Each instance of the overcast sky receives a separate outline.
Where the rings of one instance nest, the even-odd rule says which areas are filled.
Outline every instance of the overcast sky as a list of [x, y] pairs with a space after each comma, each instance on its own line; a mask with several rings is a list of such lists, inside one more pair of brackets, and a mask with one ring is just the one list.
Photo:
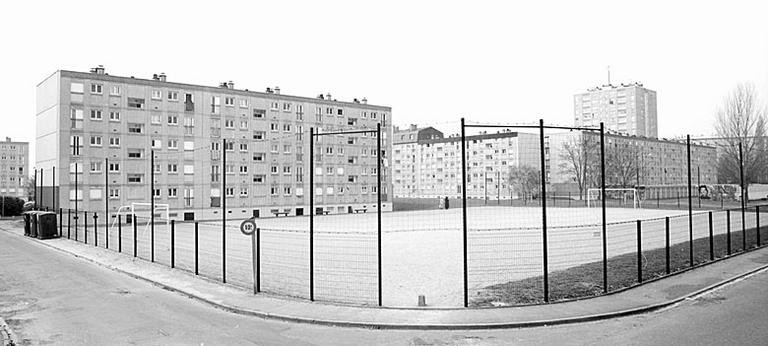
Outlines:
[[713, 114], [727, 92], [738, 82], [753, 82], [768, 99], [768, 5], [763, 1], [721, 1], [719, 5], [677, 1], [594, 2], [590, 1], [532, 2], [521, 4], [476, 1], [461, 3], [415, 1], [345, 2], [327, 1], [283, 1], [253, 2], [127, 1], [111, 4], [106, 1], [5, 2], [0, 18], [3, 70], [0, 93], [5, 102], [0, 117], [4, 125], [0, 135], [34, 143], [35, 85], [58, 69], [85, 71], [102, 63], [110, 74], [148, 78], [154, 73], [166, 72], [170, 81], [216, 86], [221, 81], [233, 80], [237, 89], [261, 90], [280, 85], [282, 93], [312, 97], [329, 91], [338, 100], [368, 97], [369, 103], [392, 106], [394, 124], [439, 124], [444, 131], [458, 132], [459, 117], [478, 122], [519, 123], [542, 119], [551, 124], [573, 124], [573, 94], [606, 82], [606, 67], [610, 65], [613, 84], [638, 81], [658, 93], [659, 136], [712, 133]]

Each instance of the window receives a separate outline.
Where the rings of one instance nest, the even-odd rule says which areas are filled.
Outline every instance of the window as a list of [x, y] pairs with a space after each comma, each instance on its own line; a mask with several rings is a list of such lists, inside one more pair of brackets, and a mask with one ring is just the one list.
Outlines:
[[291, 152], [291, 145], [283, 145], [284, 148], [283, 153], [288, 154], [292, 153]]
[[263, 162], [265, 157], [265, 154], [263, 153], [254, 153], [253, 156], [253, 160], [257, 162]]
[[253, 117], [256, 118], [264, 118], [266, 113], [266, 110], [262, 109], [253, 109]]
[[70, 91], [71, 93], [75, 93], [82, 94], [84, 91], [84, 87], [83, 83], [74, 83], [74, 82], [70, 84]]
[[283, 103], [283, 111], [286, 112], [290, 112], [291, 108], [291, 103]]
[[100, 110], [91, 110], [90, 113], [90, 119], [93, 120], [102, 120], [102, 111]]
[[333, 175], [334, 173], [334, 168], [332, 167], [326, 167], [326, 174], [329, 175]]
[[279, 129], [278, 124], [276, 123], [270, 123], [270, 130], [274, 132], [277, 132]]
[[256, 183], [263, 183], [265, 179], [265, 176], [263, 175], [254, 175], [253, 178], [253, 182]]
[[177, 188], [169, 188], [168, 191], [168, 198], [176, 198], [177, 196]]
[[178, 116], [169, 115], [167, 118], [167, 123], [170, 125], [178, 125]]
[[150, 118], [151, 125], [152, 124], [161, 124], [161, 115], [157, 114], [152, 114]]
[[225, 142], [224, 145], [224, 149], [227, 151], [234, 151], [234, 142]]
[[193, 127], [195, 124], [195, 119], [192, 117], [184, 117], [184, 126], [189, 127]]
[[102, 198], [102, 190], [100, 189], [90, 189], [89, 192], [89, 198], [92, 200], [98, 200]]
[[178, 140], [176, 139], [169, 139], [167, 143], [167, 145], [168, 149], [177, 150], [178, 148]]
[[119, 147], [120, 145], [120, 138], [118, 137], [110, 137], [109, 140], [109, 146], [112, 147]]
[[156, 198], [160, 198], [161, 196], [161, 189], [157, 189], [157, 188], [153, 190], [153, 197]]
[[271, 110], [275, 110], [275, 111], [279, 109], [279, 103], [277, 102], [272, 102], [271, 105]]
[[111, 86], [110, 91], [110, 95], [117, 96], [119, 96], [121, 91], [119, 86]]
[[184, 150], [187, 151], [192, 151], [195, 149], [194, 146], [194, 142], [192, 141], [185, 141], [184, 144]]
[[158, 174], [162, 173], [161, 166], [161, 164], [155, 164], [153, 168], [153, 172]]
[[158, 139], [152, 139], [151, 142], [151, 147], [154, 149], [158, 149], [162, 148], [162, 140]]
[[270, 167], [270, 173], [273, 174], [278, 174], [278, 167], [273, 165], [273, 166]]
[[138, 159], [143, 157], [143, 149], [128, 149], [128, 158], [133, 158]]
[[109, 189], [109, 198], [112, 199], [118, 199], [120, 196], [120, 190], [118, 189]]
[[220, 97], [216, 96], [212, 96], [211, 99], [211, 113], [214, 114], [219, 114], [220, 112]]
[[140, 98], [128, 98], [128, 108], [144, 109], [145, 100]]
[[283, 166], [283, 174], [288, 175], [292, 174], [291, 173], [291, 168], [293, 167], [289, 166]]
[[286, 196], [290, 196], [291, 194], [291, 187], [284, 187], [283, 190], [283, 194]]
[[233, 197], [234, 195], [234, 188], [228, 187], [226, 188], [225, 189], [225, 193], [226, 197]]
[[246, 120], [241, 120], [240, 123], [240, 129], [247, 130], [248, 128], [248, 121]]
[[225, 173], [228, 174], [234, 174], [234, 164], [227, 164], [225, 167]]
[[247, 197], [248, 195], [248, 189], [246, 188], [240, 188], [240, 196], [243, 197]]
[[291, 132], [291, 125], [289, 124], [283, 124], [283, 131], [286, 132]]
[[240, 146], [240, 151], [242, 152], [246, 152], [248, 151], [248, 147], [247, 143], [240, 143], [239, 148]]
[[225, 127], [231, 129], [235, 127], [234, 122], [234, 120], [225, 120]]
[[187, 175], [193, 175], [194, 173], [194, 165], [186, 165], [185, 163], [184, 168], [184, 174]]
[[243, 108], [248, 108], [248, 99], [240, 99], [240, 107]]
[[116, 111], [111, 111], [109, 115], [109, 120], [112, 121], [120, 121], [120, 113]]
[[83, 119], [83, 111], [82, 109], [72, 108], [70, 114], [71, 124], [71, 128], [76, 129], [82, 129], [83, 125], [82, 123]]
[[228, 106], [234, 106], [234, 98], [232, 97], [225, 97], [225, 105]]
[[248, 172], [248, 166], [242, 165], [239, 168], [240, 175], [241, 174], [247, 174]]
[[261, 131], [254, 131], [253, 134], [253, 139], [256, 140], [263, 140], [265, 137], [265, 132]]
[[90, 165], [90, 171], [93, 173], [101, 173], [102, 171], [102, 162], [91, 162]]
[[129, 123], [128, 126], [128, 132], [130, 133], [134, 133], [139, 134], [143, 133], [143, 129], [144, 125], [143, 124]]
[[279, 152], [278, 151], [278, 146], [277, 144], [273, 144], [272, 143], [270, 152], [275, 153]]
[[90, 139], [90, 145], [96, 147], [101, 147], [102, 145], [102, 137], [100, 136], [91, 136]]
[[102, 84], [98, 84], [92, 83], [91, 86], [91, 93], [94, 94], [102, 94], [103, 85]]
[[337, 114], [338, 116], [342, 116], [343, 114], [343, 110], [341, 109], [337, 109]]
[[167, 97], [169, 101], [178, 101], [179, 99], [179, 93], [176, 91], [170, 91], [167, 93]]
[[162, 91], [160, 90], [152, 90], [152, 92], [151, 99], [156, 100], [161, 100], [162, 98]]
[[115, 173], [120, 171], [120, 167], [119, 163], [114, 163], [110, 162], [108, 168], [108, 169], [110, 173]]
[[178, 173], [178, 164], [174, 163], [171, 163], [167, 165], [168, 174], [169, 173], [173, 174]]
[[127, 182], [130, 183], [141, 183], [143, 178], [143, 175], [139, 174], [128, 174], [127, 177]]
[[193, 203], [192, 202], [194, 198], [194, 189], [192, 188], [185, 188], [184, 191], [184, 197], [185, 203], [183, 204], [187, 207], [191, 207]]

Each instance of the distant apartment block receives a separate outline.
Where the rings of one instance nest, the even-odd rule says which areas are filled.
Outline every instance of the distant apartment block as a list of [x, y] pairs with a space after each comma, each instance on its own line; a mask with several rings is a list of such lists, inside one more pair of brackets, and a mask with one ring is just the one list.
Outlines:
[[[89, 73], [60, 70], [48, 77], [37, 86], [36, 166], [50, 172], [55, 166], [58, 171], [55, 188], [59, 191], [55, 207], [73, 208], [76, 199], [80, 210], [103, 212], [108, 199], [110, 214], [132, 203], [148, 203], [152, 197], [156, 203], [169, 204], [172, 219], [204, 219], [220, 217], [221, 198], [226, 198], [227, 212], [233, 218], [272, 216], [276, 212], [286, 212], [290, 215], [305, 215], [309, 213], [309, 193], [315, 193], [317, 209], [334, 213], [347, 213], [354, 209], [375, 209], [377, 197], [376, 138], [371, 134], [323, 137], [315, 142], [315, 164], [309, 163], [310, 126], [321, 132], [354, 129], [376, 129], [377, 124], [382, 124], [382, 179], [383, 209], [391, 210], [391, 107], [367, 104], [367, 99], [344, 102], [335, 100], [328, 94], [312, 98], [281, 94], [279, 88], [269, 88], [264, 92], [236, 89], [231, 81], [216, 87], [169, 82], [164, 74], [154, 75], [151, 79], [111, 76], [100, 66]], [[315, 173], [315, 191], [311, 191], [308, 176]], [[154, 191], [150, 187], [150, 176], [154, 171]], [[154, 166], [150, 168], [150, 155], [154, 151]], [[75, 175], [79, 183], [75, 190]]]
[[[447, 196], [453, 198], [461, 197], [462, 176], [461, 167], [461, 137], [454, 135], [445, 138], [443, 133], [431, 127], [421, 129], [412, 126], [406, 130], [395, 129], [393, 151], [395, 197], [406, 197], [429, 198]], [[467, 136], [467, 198], [507, 199], [518, 196], [510, 181], [510, 168], [527, 165], [538, 167], [540, 148], [538, 135], [508, 131], [495, 133], [483, 133]]]
[[606, 130], [631, 135], [652, 138], [658, 138], [656, 92], [643, 87], [640, 83], [613, 85], [609, 84], [590, 89], [585, 93], [574, 95], [574, 122], [576, 127], [598, 127], [601, 122], [605, 123]]
[[0, 143], [0, 195], [10, 197], [17, 197], [26, 199], [28, 197], [26, 188], [27, 180], [29, 177], [29, 142], [17, 142], [13, 141], [7, 136], [5, 141]]

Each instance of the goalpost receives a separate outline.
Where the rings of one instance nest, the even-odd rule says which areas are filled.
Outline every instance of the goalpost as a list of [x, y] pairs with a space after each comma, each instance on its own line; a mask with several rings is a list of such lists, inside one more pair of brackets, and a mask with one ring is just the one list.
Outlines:
[[[633, 201], [633, 208], [641, 208], [641, 201], [637, 189], [633, 188], [606, 188], [605, 190], [607, 195], [610, 192], [622, 192], [621, 195], [622, 200], [625, 201], [628, 199], [628, 194], [631, 194]], [[591, 208], [593, 203], [591, 203], [593, 200], [596, 201], [601, 199], [601, 188], [589, 188], [587, 191], [587, 206]]]
[[[136, 215], [136, 221], [143, 227], [142, 234], [145, 234], [150, 228], [152, 218], [151, 213], [152, 203], [140, 202], [135, 202], [128, 205], [119, 207], [117, 211], [114, 215], [123, 215], [125, 220], [127, 220], [133, 216], [131, 215]], [[154, 203], [155, 223], [165, 223], [167, 229], [170, 229], [169, 204]], [[114, 228], [119, 219], [116, 217], [111, 223], [110, 230]]]

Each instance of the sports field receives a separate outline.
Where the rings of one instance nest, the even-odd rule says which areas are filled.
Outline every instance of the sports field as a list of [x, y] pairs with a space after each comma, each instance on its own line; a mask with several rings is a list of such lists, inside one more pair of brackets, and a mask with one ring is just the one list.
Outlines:
[[[463, 272], [462, 209], [382, 213], [382, 297], [384, 306], [416, 306], [418, 295], [424, 295], [429, 306], [459, 307], [463, 305]], [[470, 301], [488, 286], [540, 275], [543, 271], [542, 246], [542, 216], [540, 207], [485, 206], [468, 208], [467, 266]], [[314, 228], [315, 300], [374, 305], [377, 301], [377, 214], [316, 215]], [[305, 298], [309, 298], [309, 216], [256, 219], [261, 232], [261, 289], [266, 292]], [[602, 259], [601, 208], [547, 208], [548, 264], [551, 272]], [[689, 234], [687, 210], [608, 208], [607, 213], [607, 251], [609, 257], [636, 251], [636, 220], [642, 220], [642, 246], [644, 251], [665, 246], [665, 217], [670, 217], [670, 240], [672, 244], [687, 242]], [[198, 269], [201, 276], [222, 280], [222, 233], [226, 239], [226, 282], [248, 288], [252, 287], [251, 238], [240, 234], [240, 220], [228, 221], [225, 234], [220, 221], [200, 221], [198, 225]], [[195, 223], [175, 223], [175, 267], [194, 271]], [[164, 222], [156, 222], [154, 261], [170, 265], [170, 231]], [[136, 247], [138, 257], [150, 259], [151, 233], [140, 218], [137, 229]], [[700, 212], [693, 216], [694, 238], [706, 237], [709, 233], [708, 213]], [[133, 227], [122, 224], [122, 252], [133, 255]], [[713, 216], [713, 233], [726, 233], [726, 212], [715, 212]], [[741, 212], [731, 212], [731, 230], [742, 230]], [[117, 227], [110, 227], [110, 249], [117, 249], [118, 237]], [[747, 227], [755, 227], [755, 214], [748, 211], [745, 215]], [[98, 227], [100, 247], [105, 245], [105, 226]], [[93, 243], [93, 226], [89, 225], [89, 242]], [[78, 238], [83, 241], [83, 227], [81, 223]]]

